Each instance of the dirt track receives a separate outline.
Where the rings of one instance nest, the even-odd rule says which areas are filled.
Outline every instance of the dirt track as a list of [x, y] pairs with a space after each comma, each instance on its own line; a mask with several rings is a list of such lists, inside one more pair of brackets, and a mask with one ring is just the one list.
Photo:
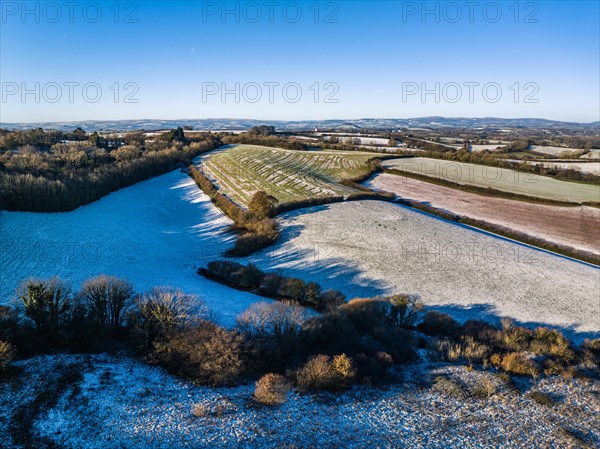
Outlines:
[[588, 207], [564, 207], [529, 203], [480, 195], [437, 185], [402, 176], [381, 174], [370, 181], [367, 186], [392, 192], [404, 198], [416, 200], [453, 213], [503, 226], [557, 243], [600, 254], [600, 209]]

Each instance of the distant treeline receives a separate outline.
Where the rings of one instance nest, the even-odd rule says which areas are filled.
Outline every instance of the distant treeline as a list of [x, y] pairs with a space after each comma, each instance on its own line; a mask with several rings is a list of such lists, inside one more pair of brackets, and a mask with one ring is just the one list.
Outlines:
[[[196, 155], [222, 145], [219, 138], [209, 134], [204, 135], [191, 142], [176, 137], [184, 135], [175, 130], [149, 142], [145, 142], [139, 133], [133, 133], [122, 138], [106, 139], [95, 133], [84, 140], [81, 132], [76, 131], [71, 135], [63, 133], [35, 130], [28, 132], [3, 132], [0, 147], [0, 209], [21, 211], [50, 212], [68, 211], [97, 200], [109, 193], [188, 164]], [[77, 137], [76, 141], [62, 142], [68, 137]]]
[[232, 135], [227, 135], [223, 136], [222, 140], [224, 144], [241, 144], [256, 145], [302, 151], [308, 150], [308, 146], [296, 139], [286, 139], [286, 138], [274, 135], [263, 135], [251, 133], [242, 133], [244, 134]]

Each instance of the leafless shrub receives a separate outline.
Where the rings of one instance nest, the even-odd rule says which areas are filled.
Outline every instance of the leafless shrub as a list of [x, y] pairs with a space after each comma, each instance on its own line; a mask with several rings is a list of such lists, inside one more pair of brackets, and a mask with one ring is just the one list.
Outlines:
[[236, 382], [243, 371], [244, 366], [243, 337], [236, 332], [228, 330], [210, 322], [203, 322], [182, 331], [171, 333], [166, 339], [155, 341], [153, 350], [149, 356], [151, 360], [165, 367], [175, 373], [193, 379], [201, 384], [216, 385], [230, 385]]
[[490, 397], [497, 393], [497, 387], [495, 383], [491, 379], [487, 377], [483, 377], [479, 379], [471, 389], [471, 395], [477, 398], [485, 399]]
[[498, 366], [503, 370], [509, 373], [520, 375], [523, 375], [535, 377], [539, 374], [539, 369], [534, 362], [521, 353], [517, 352], [511, 352], [502, 357], [497, 354], [493, 355], [491, 360], [494, 365]]
[[341, 354], [332, 358], [325, 355], [318, 355], [309, 359], [304, 366], [297, 371], [296, 376], [298, 387], [303, 391], [336, 390], [349, 386], [355, 377], [356, 373], [352, 359], [345, 354]]
[[303, 391], [315, 391], [332, 388], [334, 384], [335, 374], [332, 368], [330, 356], [322, 355], [318, 355], [309, 359], [303, 367], [298, 370], [296, 376], [298, 387]]
[[352, 359], [345, 354], [341, 354], [334, 357], [332, 361], [332, 368], [336, 376], [342, 384], [346, 385], [350, 383], [353, 379], [356, 374]]
[[206, 417], [208, 414], [208, 408], [203, 404], [194, 404], [192, 408], [192, 415], [197, 418]]
[[578, 429], [571, 427], [562, 426], [559, 431], [570, 443], [575, 446], [568, 446], [583, 449], [591, 449], [596, 447], [591, 440], [587, 434]]
[[390, 297], [386, 298], [391, 305], [390, 317], [392, 324], [397, 325], [403, 328], [409, 328], [413, 326], [418, 317], [418, 313], [422, 310], [423, 306], [416, 296], [404, 295], [395, 295]]
[[260, 378], [255, 385], [254, 397], [256, 401], [264, 405], [281, 405], [287, 400], [287, 396], [291, 388], [290, 384], [284, 376], [277, 374], [269, 373]]
[[[207, 313], [202, 301], [197, 296], [185, 294], [181, 290], [168, 287], [157, 287], [135, 301], [137, 312], [131, 316], [134, 337], [140, 346], [149, 348], [155, 340], [166, 338], [173, 330], [182, 330], [196, 319], [202, 319]], [[192, 305], [199, 311], [192, 315]]]
[[441, 393], [451, 396], [463, 399], [466, 397], [466, 394], [462, 387], [460, 383], [452, 379], [443, 376], [439, 376], [434, 379], [434, 383], [432, 389]]
[[556, 399], [550, 394], [538, 391], [533, 391], [529, 393], [529, 395], [533, 400], [539, 404], [546, 406], [551, 406], [556, 404]]
[[9, 343], [0, 340], [0, 373], [4, 372], [12, 360], [14, 356], [14, 350], [13, 346]]

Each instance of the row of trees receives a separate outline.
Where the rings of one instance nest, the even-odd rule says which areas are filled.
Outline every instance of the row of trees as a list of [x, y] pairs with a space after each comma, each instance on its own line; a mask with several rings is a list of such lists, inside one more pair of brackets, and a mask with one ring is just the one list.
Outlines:
[[287, 139], [281, 136], [269, 134], [264, 131], [259, 131], [255, 132], [251, 132], [234, 135], [227, 135], [222, 138], [224, 144], [242, 144], [259, 145], [271, 147], [302, 151], [308, 150], [308, 147], [303, 143], [296, 139]]
[[140, 131], [125, 133], [127, 134], [110, 134], [108, 133], [100, 134], [96, 132], [89, 134], [82, 129], [77, 127], [73, 132], [54, 130], [48, 130], [44, 131], [41, 127], [36, 129], [17, 131], [12, 131], [4, 129], [0, 129], [0, 153], [17, 150], [22, 147], [28, 146], [32, 146], [41, 151], [47, 150], [53, 145], [66, 142], [78, 142], [85, 143], [100, 148], [118, 147], [125, 144], [138, 143], [143, 143], [144, 139], [144, 133]]
[[[22, 306], [18, 308], [1, 307], [0, 312], [0, 372], [4, 371], [14, 355], [22, 357], [54, 351], [96, 352], [106, 350], [117, 342], [126, 343], [130, 348], [140, 352], [148, 362], [163, 366], [174, 373], [210, 385], [226, 385], [271, 372], [289, 373], [291, 379], [298, 374], [302, 379], [303, 388], [312, 389], [304, 363], [321, 354], [334, 357], [348, 351], [347, 366], [348, 372], [356, 373], [356, 381], [365, 376], [384, 376], [393, 359], [377, 356], [377, 349], [387, 349], [394, 354], [398, 363], [410, 360], [414, 355], [412, 339], [402, 333], [406, 339], [394, 340], [386, 336], [379, 345], [372, 342], [364, 346], [364, 332], [372, 333], [377, 325], [382, 333], [387, 326], [407, 326], [409, 321], [398, 322], [397, 301], [382, 300], [381, 316], [375, 317], [365, 326], [360, 315], [364, 310], [356, 311], [352, 308], [338, 314], [331, 309], [332, 316], [310, 318], [303, 307], [287, 302], [257, 302], [239, 316], [237, 328], [227, 330], [211, 320], [210, 312], [197, 297], [172, 288], [155, 288], [141, 295], [135, 293], [133, 287], [127, 280], [103, 275], [85, 281], [78, 292], [74, 292], [67, 283], [59, 279], [31, 279], [24, 282], [16, 292]], [[342, 388], [347, 384], [328, 384], [328, 388]], [[346, 332], [338, 334], [340, 324]]]
[[277, 241], [280, 235], [276, 221], [270, 218], [276, 211], [277, 200], [263, 191], [256, 192], [250, 202], [248, 212], [217, 190], [210, 179], [203, 173], [191, 164], [188, 169], [190, 175], [203, 192], [208, 195], [212, 202], [235, 223], [235, 229], [238, 233], [235, 245], [227, 252], [227, 256], [238, 257], [243, 257], [271, 245]]
[[209, 385], [232, 385], [265, 375], [257, 384], [257, 399], [272, 404], [280, 403], [292, 383], [302, 391], [344, 389], [356, 383], [375, 383], [394, 379], [392, 366], [416, 360], [416, 347], [427, 349], [431, 358], [483, 369], [490, 366], [513, 375], [525, 376], [556, 375], [600, 378], [600, 339], [588, 341], [581, 347], [576, 347], [558, 331], [545, 328], [527, 329], [504, 319], [500, 327], [481, 321], [473, 320], [460, 324], [446, 314], [422, 310], [421, 304], [413, 297], [403, 295], [354, 299], [315, 316], [309, 316], [304, 308], [289, 302], [256, 302], [237, 318], [237, 327], [226, 329], [211, 320], [211, 314], [197, 297], [171, 288], [156, 288], [142, 295], [135, 294], [132, 285], [124, 279], [100, 276], [84, 282], [79, 292], [72, 292], [66, 283], [58, 279], [27, 280], [18, 291], [23, 313], [6, 307], [0, 309], [0, 375], [4, 372], [15, 354], [23, 356], [58, 350], [83, 351], [100, 351], [117, 342], [139, 352], [148, 362], [162, 366], [175, 374]]
[[208, 263], [207, 268], [197, 270], [200, 274], [238, 289], [252, 291], [262, 296], [284, 301], [290, 301], [306, 307], [311, 307], [321, 311], [332, 310], [345, 302], [345, 296], [337, 290], [323, 290], [317, 282], [305, 282], [301, 279], [282, 276], [276, 273], [266, 273], [251, 264], [246, 266], [232, 261], [222, 260]]

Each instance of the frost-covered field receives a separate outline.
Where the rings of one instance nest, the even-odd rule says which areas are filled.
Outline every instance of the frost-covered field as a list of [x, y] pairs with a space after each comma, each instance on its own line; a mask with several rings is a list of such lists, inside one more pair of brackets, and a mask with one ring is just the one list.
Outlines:
[[565, 152], [583, 152], [583, 149], [577, 149], [565, 147], [549, 146], [532, 145], [530, 148], [531, 151], [539, 153], [546, 154], [554, 156], [559, 156]]
[[[339, 137], [344, 142], [352, 142], [359, 141], [361, 145], [382, 146], [380, 145], [387, 146], [389, 143], [389, 139], [385, 138], [369, 137]], [[328, 140], [329, 136], [324, 139]]]
[[599, 159], [600, 157], [600, 149], [590, 149], [588, 153], [585, 154], [580, 157], [582, 159]]
[[600, 176], [600, 162], [572, 162], [542, 161], [527, 161], [525, 162], [531, 165], [539, 165], [547, 167], [553, 167], [561, 169], [569, 169], [581, 171], [583, 173], [588, 173]]
[[450, 313], [459, 318], [486, 318], [494, 320], [501, 316], [509, 316], [524, 323], [558, 326], [577, 340], [600, 333], [600, 269], [461, 226], [394, 204], [375, 201], [360, 201], [335, 204], [288, 213], [281, 218], [284, 234], [283, 242], [250, 258], [263, 268], [282, 270], [285, 274], [319, 282], [326, 287], [339, 289], [351, 297], [361, 297], [402, 292], [419, 295], [426, 304]]
[[563, 181], [544, 176], [521, 172], [509, 169], [452, 161], [418, 157], [416, 158], [403, 158], [386, 160], [381, 164], [385, 167], [442, 179], [456, 183], [496, 189], [516, 194], [520, 194], [561, 201], [578, 202], [600, 202], [600, 187], [596, 185]]
[[600, 255], [600, 209], [586, 206], [568, 207], [538, 204], [481, 195], [438, 185], [404, 176], [383, 173], [373, 177], [365, 186], [390, 192], [406, 199], [412, 199], [452, 213], [498, 225], [525, 233], [531, 236], [590, 252]]
[[497, 149], [503, 145], [499, 144], [483, 144], [481, 145], [475, 144], [471, 145], [470, 146], [470, 150], [473, 152], [480, 152], [485, 150], [494, 151], [501, 151]]
[[[213, 389], [177, 379], [158, 368], [147, 366], [124, 355], [83, 355], [42, 356], [17, 363], [24, 369], [21, 380], [3, 384], [0, 390], [0, 447], [8, 449], [16, 448], [11, 442], [24, 429], [30, 429], [30, 440], [34, 447], [50, 446], [64, 448], [106, 449], [252, 448], [453, 448], [481, 447], [530, 448], [536, 447], [563, 448], [595, 447], [600, 443], [600, 383], [593, 381], [546, 379], [538, 382], [519, 380], [518, 389], [512, 388], [491, 373], [469, 372], [466, 368], [432, 365], [425, 371], [421, 365], [406, 367], [401, 384], [384, 389], [356, 388], [344, 394], [315, 396], [292, 393], [288, 402], [279, 408], [257, 407], [251, 404], [253, 385]], [[466, 397], [457, 397], [431, 386], [438, 375], [458, 382]], [[485, 376], [498, 392], [486, 399], [476, 398], [469, 393]], [[531, 397], [533, 390], [549, 394], [556, 403], [542, 406]], [[206, 415], [197, 417], [191, 412], [196, 405], [205, 406]], [[70, 381], [57, 381], [64, 371], [71, 372]], [[81, 373], [81, 377], [72, 375], [73, 371]], [[37, 397], [36, 407], [30, 406]]]
[[100, 274], [123, 276], [132, 281], [139, 292], [155, 286], [170, 285], [201, 296], [211, 308], [218, 312], [225, 323], [231, 323], [237, 315], [255, 300], [255, 296], [233, 290], [199, 276], [195, 273], [196, 267], [204, 265], [211, 259], [220, 258], [221, 253], [231, 245], [233, 237], [225, 232], [231, 223], [209, 200], [185, 173], [174, 171], [111, 194], [96, 202], [66, 213], [48, 213], [0, 212], [0, 304], [8, 302], [21, 280], [30, 277], [49, 277], [57, 275], [71, 282], [75, 288], [86, 278]]

